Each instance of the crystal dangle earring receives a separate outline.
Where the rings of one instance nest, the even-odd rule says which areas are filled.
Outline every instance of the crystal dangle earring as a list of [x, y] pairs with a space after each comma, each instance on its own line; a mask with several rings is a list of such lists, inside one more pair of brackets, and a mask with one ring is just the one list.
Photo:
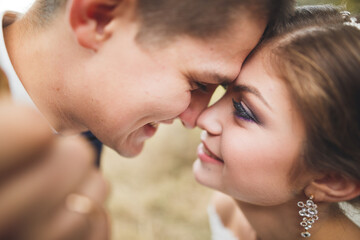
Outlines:
[[300, 200], [297, 204], [301, 209], [298, 214], [302, 217], [302, 221], [300, 223], [301, 226], [305, 228], [303, 232], [301, 232], [301, 236], [305, 238], [311, 236], [309, 229], [311, 228], [315, 221], [319, 219], [318, 215], [317, 206], [313, 201], [314, 197], [313, 195], [310, 195], [309, 199], [305, 203], [301, 201]]

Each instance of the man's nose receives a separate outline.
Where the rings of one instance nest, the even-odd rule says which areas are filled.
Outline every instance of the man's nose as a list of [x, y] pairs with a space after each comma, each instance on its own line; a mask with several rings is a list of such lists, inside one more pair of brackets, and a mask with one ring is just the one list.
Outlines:
[[212, 95], [214, 91], [208, 92], [203, 92], [200, 90], [196, 90], [192, 92], [191, 97], [191, 101], [187, 109], [182, 113], [178, 116], [182, 122], [185, 127], [190, 129], [195, 127], [198, 118], [202, 112], [208, 105]]
[[195, 127], [196, 126], [196, 122], [199, 115], [200, 115], [201, 111], [195, 110], [193, 109], [189, 106], [184, 112], [179, 115], [179, 117], [182, 122], [182, 123], [186, 128], [191, 129]]

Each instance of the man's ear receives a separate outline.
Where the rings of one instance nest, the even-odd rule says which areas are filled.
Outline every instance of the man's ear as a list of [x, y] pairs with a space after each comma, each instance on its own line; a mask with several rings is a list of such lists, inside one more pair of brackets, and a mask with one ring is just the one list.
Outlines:
[[316, 202], [336, 202], [347, 201], [355, 198], [360, 195], [360, 182], [357, 182], [347, 177], [343, 176], [339, 174], [326, 174], [320, 178], [312, 181], [305, 189], [305, 194], [308, 196], [313, 195]]
[[69, 14], [69, 19], [71, 27], [80, 45], [84, 47], [92, 50], [97, 51], [98, 49], [104, 41], [111, 37], [112, 32], [106, 28], [112, 20], [114, 20], [116, 16], [116, 10], [120, 5], [123, 9], [129, 5], [123, 3], [129, 0], [71, 0], [67, 7]]

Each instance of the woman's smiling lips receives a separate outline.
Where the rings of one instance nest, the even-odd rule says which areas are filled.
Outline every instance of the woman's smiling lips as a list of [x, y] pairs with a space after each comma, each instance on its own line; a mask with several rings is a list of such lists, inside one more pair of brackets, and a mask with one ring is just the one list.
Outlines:
[[204, 162], [215, 164], [220, 164], [220, 165], [224, 164], [223, 160], [222, 160], [214, 154], [207, 148], [205, 143], [201, 143], [198, 148], [197, 154], [198, 154], [199, 159]]

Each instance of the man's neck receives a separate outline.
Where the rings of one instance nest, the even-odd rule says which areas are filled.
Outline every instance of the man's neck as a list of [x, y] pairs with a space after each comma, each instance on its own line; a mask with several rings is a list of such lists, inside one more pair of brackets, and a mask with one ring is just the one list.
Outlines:
[[65, 77], [62, 70], [63, 66], [62, 61], [67, 62], [62, 57], [62, 52], [65, 51], [66, 46], [59, 46], [59, 43], [63, 43], [61, 36], [64, 36], [57, 25], [47, 29], [36, 29], [29, 24], [26, 17], [18, 20], [4, 29], [4, 38], [9, 56], [13, 66], [18, 76], [24, 87], [39, 110], [54, 128], [58, 131], [71, 131], [80, 132], [84, 130], [82, 126], [75, 126], [69, 113], [63, 107], [67, 105], [62, 101], [61, 92], [64, 87], [65, 81], [63, 81]]

